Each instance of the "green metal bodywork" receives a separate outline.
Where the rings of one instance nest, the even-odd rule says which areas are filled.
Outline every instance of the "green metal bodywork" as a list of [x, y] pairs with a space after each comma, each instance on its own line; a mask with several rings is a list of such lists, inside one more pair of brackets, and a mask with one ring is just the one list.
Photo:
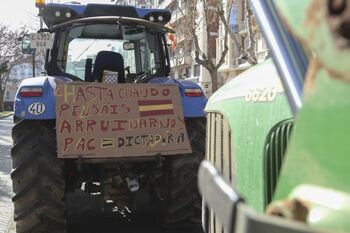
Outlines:
[[[206, 107], [206, 112], [219, 112], [223, 114], [229, 122], [231, 128], [233, 156], [235, 161], [235, 181], [237, 190], [243, 195], [247, 202], [253, 206], [256, 210], [262, 212], [265, 208], [263, 158], [265, 140], [270, 130], [274, 125], [283, 120], [291, 117], [291, 112], [279, 78], [271, 59], [264, 64], [256, 66], [236, 77], [216, 92], [211, 97]], [[246, 97], [251, 91], [265, 89], [275, 88], [277, 95], [273, 101], [259, 102], [247, 101]]]
[[337, 190], [331, 188], [327, 188], [308, 184], [306, 185], [303, 184], [296, 187], [289, 196], [289, 199], [298, 199], [308, 203], [309, 207], [309, 211], [307, 221], [308, 224], [324, 230], [328, 230], [331, 232], [349, 232], [350, 201], [350, 197], [348, 193]]
[[[331, 79], [327, 74], [325, 70], [321, 70], [316, 78], [315, 88], [305, 99], [304, 105], [299, 114], [292, 138], [289, 147], [276, 191], [275, 199], [285, 199], [293, 189], [299, 185], [306, 184], [311, 184], [334, 189], [349, 193], [350, 191], [350, 179], [349, 175], [350, 157], [350, 147], [349, 140], [350, 124], [348, 123], [350, 118], [350, 86], [342, 81]], [[350, 230], [350, 223], [344, 228], [344, 224], [341, 224], [336, 221], [331, 224], [337, 227], [331, 229]], [[320, 224], [323, 225], [324, 219], [317, 222], [312, 222], [316, 225]], [[342, 216], [350, 220], [350, 212]], [[350, 203], [344, 203], [344, 208], [350, 208]], [[340, 218], [335, 218], [340, 221]]]
[[[347, 80], [350, 76], [350, 49], [338, 48], [333, 41], [331, 33], [329, 29], [325, 6], [321, 1], [301, 0], [295, 0], [291, 1], [277, 1], [281, 9], [282, 13], [295, 31], [299, 38], [303, 39], [308, 47], [316, 53], [321, 64], [316, 68], [314, 77], [310, 77], [312, 83], [304, 88], [304, 103], [297, 120], [297, 124], [289, 148], [288, 156], [276, 198], [282, 198], [289, 194], [292, 188], [301, 183], [309, 183], [338, 189], [346, 192], [350, 192], [350, 181], [349, 177], [350, 159], [350, 147], [349, 140], [350, 124], [348, 123], [350, 118], [350, 86]], [[320, 6], [314, 14], [314, 23], [310, 22], [307, 11], [316, 6]], [[317, 22], [318, 28], [304, 25], [315, 25]], [[291, 12], [300, 12], [300, 14], [291, 14]], [[307, 166], [300, 166], [301, 163]], [[299, 171], [297, 174], [295, 168]], [[332, 73], [333, 69], [336, 74]]]
[[[350, 232], [350, 123], [350, 51], [350, 47], [337, 32], [336, 20], [328, 15], [327, 1], [315, 0], [275, 0], [279, 13], [289, 28], [310, 54], [311, 59], [304, 89], [304, 99], [303, 106], [296, 119], [295, 126], [281, 172], [275, 193], [274, 200], [281, 200], [297, 198], [306, 201], [309, 206], [309, 213], [307, 221], [311, 225], [333, 232]], [[257, 211], [264, 211], [264, 200], [263, 149], [266, 138], [271, 128], [282, 120], [292, 117], [287, 100], [272, 62], [268, 61], [264, 64], [256, 66], [238, 76], [215, 93], [209, 100], [206, 112], [221, 112], [228, 119], [232, 132], [233, 156], [235, 160], [235, 174], [236, 181], [235, 188]], [[279, 93], [273, 102], [247, 102], [245, 98], [250, 89], [258, 89], [263, 87], [273, 86], [279, 87]]]
[[[298, 0], [288, 1], [276, 0], [280, 11], [297, 37], [303, 42], [304, 46], [316, 54], [317, 65], [309, 68], [311, 75], [307, 79], [307, 84], [304, 88], [304, 100], [303, 107], [298, 115], [297, 122], [282, 171], [276, 193], [275, 199], [284, 199], [298, 186], [304, 184], [310, 184], [331, 189], [339, 193], [338, 200], [344, 197], [347, 201], [342, 202], [340, 206], [332, 205], [320, 207], [320, 202], [312, 208], [318, 209], [318, 220], [312, 219], [310, 215], [308, 223], [328, 229], [344, 231], [350, 231], [350, 205], [349, 201], [350, 185], [350, 149], [349, 138], [350, 126], [349, 122], [350, 116], [350, 87], [349, 83], [350, 73], [350, 47], [342, 45], [340, 36], [336, 34], [337, 29], [333, 27], [332, 18], [328, 15], [327, 2], [317, 0]], [[331, 197], [325, 197], [325, 201]]]

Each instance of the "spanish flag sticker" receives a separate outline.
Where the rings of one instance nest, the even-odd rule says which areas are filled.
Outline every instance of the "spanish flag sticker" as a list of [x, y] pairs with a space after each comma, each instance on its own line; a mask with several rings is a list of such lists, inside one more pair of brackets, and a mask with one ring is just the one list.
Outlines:
[[139, 110], [140, 114], [140, 117], [156, 116], [163, 115], [174, 114], [174, 106], [171, 99], [167, 100], [152, 100], [138, 101]]

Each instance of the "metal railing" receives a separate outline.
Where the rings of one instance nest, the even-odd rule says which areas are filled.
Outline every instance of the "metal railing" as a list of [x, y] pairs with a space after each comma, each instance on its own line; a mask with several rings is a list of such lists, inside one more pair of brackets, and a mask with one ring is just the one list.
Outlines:
[[297, 114], [302, 105], [302, 99], [303, 83], [308, 64], [308, 59], [301, 46], [287, 30], [277, 12], [273, 0], [251, 0], [250, 3], [260, 24], [260, 28], [261, 28], [271, 51], [272, 56], [278, 72], [281, 77], [284, 87], [287, 93], [288, 99], [293, 113]]

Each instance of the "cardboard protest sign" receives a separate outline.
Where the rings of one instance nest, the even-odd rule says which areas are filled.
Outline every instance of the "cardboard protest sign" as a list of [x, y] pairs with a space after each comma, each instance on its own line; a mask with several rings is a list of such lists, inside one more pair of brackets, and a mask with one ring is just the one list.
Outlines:
[[174, 85], [127, 84], [84, 83], [80, 82], [66, 83], [58, 82], [56, 88], [56, 125], [58, 154], [58, 158], [95, 158], [118, 157], [129, 157], [180, 154], [192, 153], [183, 116], [182, 106], [178, 87]]

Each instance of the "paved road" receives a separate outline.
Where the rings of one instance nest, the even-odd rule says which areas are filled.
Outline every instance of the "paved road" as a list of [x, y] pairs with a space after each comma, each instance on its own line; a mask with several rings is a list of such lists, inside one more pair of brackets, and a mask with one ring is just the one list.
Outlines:
[[[157, 224], [152, 212], [146, 210], [142, 212], [137, 213], [127, 216], [126, 217], [117, 212], [115, 213], [103, 214], [101, 213], [99, 214], [92, 210], [94, 207], [88, 199], [79, 198], [79, 200], [75, 199], [74, 205], [81, 206], [80, 210], [85, 209], [84, 213], [79, 215], [72, 214], [69, 219], [69, 229], [68, 233], [146, 233], [203, 233], [200, 226], [196, 228], [192, 229], [163, 229]], [[90, 206], [90, 210], [85, 207]], [[96, 203], [95, 207], [96, 209], [98, 205]]]
[[[68, 233], [142, 233], [146, 232], [155, 233], [203, 233], [200, 227], [193, 229], [179, 229], [167, 230], [160, 228], [153, 217], [154, 213], [147, 211], [133, 214], [127, 217], [125, 217], [118, 212], [114, 213], [103, 214], [97, 211], [98, 207], [98, 202], [91, 197], [86, 195], [77, 193], [69, 198], [69, 220]], [[11, 201], [12, 191], [10, 176], [11, 167], [10, 150], [12, 142], [11, 136], [12, 117], [9, 117], [0, 119], [0, 233], [3, 233], [8, 223], [12, 226], [10, 231], [5, 233], [15, 233], [14, 226], [12, 219], [13, 206]]]
[[10, 177], [11, 167], [10, 149], [12, 144], [11, 133], [12, 121], [12, 117], [8, 117], [0, 119], [0, 233], [4, 232], [8, 222], [12, 216], [13, 208], [11, 199], [12, 195], [12, 186]]

